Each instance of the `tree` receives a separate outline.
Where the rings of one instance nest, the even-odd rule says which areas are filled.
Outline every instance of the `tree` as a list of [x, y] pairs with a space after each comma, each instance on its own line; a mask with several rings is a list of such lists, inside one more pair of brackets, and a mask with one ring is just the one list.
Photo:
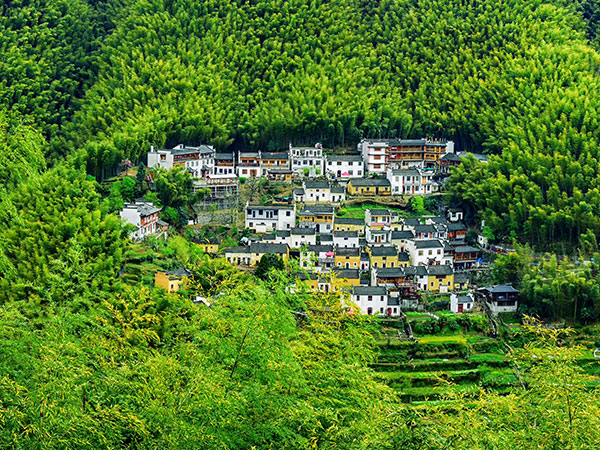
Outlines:
[[271, 270], [283, 270], [285, 266], [282, 259], [278, 255], [274, 254], [264, 254], [261, 258], [255, 272], [256, 277], [260, 279], [265, 279], [268, 275]]
[[120, 189], [122, 197], [127, 201], [132, 201], [135, 199], [136, 187], [136, 182], [132, 177], [125, 176], [120, 184]]
[[411, 208], [411, 210], [420, 216], [425, 214], [424, 201], [422, 197], [418, 196], [413, 196], [410, 200], [409, 204]]

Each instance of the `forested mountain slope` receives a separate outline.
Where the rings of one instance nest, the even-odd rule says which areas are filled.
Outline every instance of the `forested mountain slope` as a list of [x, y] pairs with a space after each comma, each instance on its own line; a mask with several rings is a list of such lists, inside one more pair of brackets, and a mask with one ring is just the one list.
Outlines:
[[[480, 143], [498, 152], [505, 144], [504, 116], [515, 116], [514, 121], [521, 125], [537, 115], [526, 105], [519, 105], [514, 79], [518, 66], [530, 61], [535, 65], [546, 65], [545, 48], [557, 45], [586, 54], [582, 21], [569, 8], [538, 0], [477, 2], [424, 0], [367, 2], [344, 0], [335, 2], [265, 1], [255, 3], [177, 0], [173, 1], [139, 1], [105, 44], [98, 81], [89, 92], [74, 127], [74, 141], [87, 147], [94, 165], [111, 162], [119, 155], [138, 157], [152, 144], [211, 141], [223, 148], [234, 142], [256, 147], [287, 145], [288, 140], [324, 140], [329, 146], [353, 143], [361, 137], [442, 135], [453, 138], [468, 149]], [[570, 77], [593, 69], [593, 59], [584, 67], [565, 68]], [[550, 75], [547, 84], [558, 88], [565, 83]]]

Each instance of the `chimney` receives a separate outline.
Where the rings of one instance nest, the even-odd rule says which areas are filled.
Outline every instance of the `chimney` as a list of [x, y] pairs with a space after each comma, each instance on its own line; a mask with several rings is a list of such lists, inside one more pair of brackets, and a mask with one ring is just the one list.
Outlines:
[[155, 146], [151, 145], [150, 150], [150, 152], [154, 152], [154, 147]]

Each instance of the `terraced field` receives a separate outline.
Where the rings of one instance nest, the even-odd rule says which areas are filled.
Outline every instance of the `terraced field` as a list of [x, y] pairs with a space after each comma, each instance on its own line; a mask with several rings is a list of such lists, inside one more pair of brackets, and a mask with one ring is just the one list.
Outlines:
[[[372, 366], [379, 378], [397, 391], [404, 402], [412, 404], [425, 404], [429, 405], [450, 402], [459, 397], [462, 401], [482, 390], [504, 393], [519, 384], [508, 359], [505, 355], [506, 348], [501, 340], [488, 337], [483, 333], [467, 332], [463, 329], [453, 333], [445, 328], [437, 335], [415, 335], [415, 341], [398, 339], [398, 329], [384, 327], [382, 331], [377, 361]], [[584, 372], [593, 376], [589, 386], [600, 384], [600, 361], [594, 358], [593, 350], [586, 350], [578, 361]], [[583, 345], [587, 348], [594, 348], [596, 342], [589, 339], [589, 335], [579, 334], [575, 336], [573, 344]], [[430, 319], [419, 314], [414, 313], [409, 317], [411, 321]]]
[[473, 394], [482, 389], [492, 389], [498, 391], [506, 391], [518, 383], [501, 348], [501, 343], [496, 340], [475, 334], [457, 334], [444, 336], [426, 336], [413, 341], [404, 340], [380, 341], [378, 361], [372, 366], [381, 379], [399, 392], [402, 399], [408, 403], [450, 399], [456, 394], [466, 395]]

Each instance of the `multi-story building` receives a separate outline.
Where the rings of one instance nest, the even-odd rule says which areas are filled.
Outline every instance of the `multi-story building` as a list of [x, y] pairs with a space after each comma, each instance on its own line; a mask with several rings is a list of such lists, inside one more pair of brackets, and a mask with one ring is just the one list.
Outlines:
[[[415, 281], [419, 268], [415, 267], [410, 267], [404, 268], [400, 267], [394, 268], [371, 268], [371, 286], [383, 286], [387, 288], [389, 296], [397, 299], [401, 298], [410, 299], [414, 299], [418, 298], [417, 285]], [[426, 273], [426, 268], [422, 267], [421, 269]]]
[[260, 161], [261, 160], [261, 156], [260, 152], [239, 152], [237, 158], [237, 166], [236, 168], [238, 176], [246, 178], [251, 177], [263, 177], [263, 172]]
[[390, 210], [386, 209], [365, 209], [365, 224], [369, 226], [374, 229], [382, 229], [386, 227], [390, 227], [392, 220], [392, 215]]
[[120, 215], [121, 219], [125, 220], [130, 224], [135, 226], [135, 230], [131, 234], [131, 239], [143, 239], [146, 237], [159, 231], [158, 221], [161, 208], [157, 208], [150, 202], [137, 202], [135, 203], [125, 203], [123, 210], [121, 210]]
[[441, 264], [444, 262], [444, 247], [440, 240], [434, 239], [429, 240], [421, 240], [407, 241], [406, 250], [410, 257], [411, 263], [414, 266], [424, 265]]
[[437, 230], [435, 226], [431, 224], [429, 225], [425, 225], [421, 224], [414, 227], [414, 231], [415, 239], [431, 239], [438, 238], [438, 234]]
[[305, 227], [315, 228], [317, 233], [329, 233], [333, 231], [334, 227], [334, 206], [312, 204], [314, 205], [305, 205], [298, 215], [299, 226]]
[[278, 230], [271, 233], [266, 233], [261, 236], [261, 242], [265, 243], [269, 243], [286, 244], [289, 246], [291, 241], [291, 231], [287, 230]]
[[439, 185], [434, 179], [435, 171], [431, 170], [413, 169], [394, 169], [388, 168], [387, 173], [387, 177], [391, 184], [392, 195], [423, 195], [432, 193], [439, 190]]
[[263, 171], [270, 169], [290, 169], [290, 155], [286, 152], [260, 152], [260, 164]]
[[322, 145], [318, 143], [313, 147], [293, 147], [290, 142], [289, 152], [291, 156], [291, 170], [296, 174], [300, 176], [314, 177], [322, 175], [324, 172], [324, 167], [325, 159], [323, 155], [323, 150]]
[[438, 168], [440, 172], [446, 174], [450, 173], [451, 168], [459, 166], [462, 162], [462, 160], [457, 154], [453, 153], [447, 153], [438, 160]]
[[251, 205], [247, 202], [245, 212], [245, 227], [255, 230], [256, 232], [263, 233], [276, 230], [290, 230], [295, 226], [296, 214], [294, 206], [272, 205]]
[[213, 147], [208, 145], [203, 145], [196, 147], [185, 147], [181, 144], [171, 149], [156, 149], [152, 146], [150, 151], [147, 156], [148, 168], [162, 168], [169, 170], [177, 166], [181, 166], [188, 170], [194, 177], [202, 177], [213, 173], [215, 162], [215, 151]]
[[361, 155], [325, 155], [325, 170], [327, 174], [333, 178], [340, 180], [347, 180], [353, 178], [360, 178], [364, 176], [364, 163]]
[[388, 155], [390, 139], [370, 140], [372, 139], [363, 139], [358, 145], [359, 152], [362, 156], [364, 166], [365, 174], [370, 173], [385, 174], [388, 167]]
[[454, 153], [454, 142], [441, 139], [432, 139], [424, 138], [420, 139], [394, 140], [389, 142], [388, 157], [389, 168], [394, 169], [402, 169], [412, 167], [416, 167], [436, 169], [439, 165], [438, 161], [447, 153]]
[[333, 290], [338, 290], [341, 288], [345, 288], [353, 286], [360, 286], [360, 272], [358, 269], [354, 269], [340, 268], [334, 267], [332, 271], [332, 277], [331, 284]]
[[162, 271], [157, 271], [155, 274], [155, 286], [165, 289], [167, 293], [172, 293], [177, 292], [181, 289], [185, 289], [187, 282], [188, 278], [191, 276], [191, 272], [184, 268], [166, 272]]
[[426, 287], [423, 289], [432, 292], [446, 293], [454, 289], [454, 271], [451, 265], [432, 265], [427, 267], [427, 275], [428, 275]]
[[236, 172], [235, 171], [234, 162], [235, 158], [233, 153], [215, 153], [215, 165], [213, 170], [213, 174], [219, 176], [235, 176]]
[[406, 247], [408, 241], [414, 240], [414, 233], [411, 231], [405, 230], [407, 231], [391, 231], [391, 243], [400, 251], [404, 251]]
[[487, 304], [493, 314], [497, 315], [498, 313], [509, 312], [516, 312], [518, 308], [519, 291], [511, 285], [497, 285], [478, 289], [477, 294], [478, 298]]
[[454, 152], [454, 143], [451, 141], [424, 138], [424, 139], [401, 140], [395, 139], [363, 139], [358, 145], [359, 151], [363, 157], [366, 173], [374, 173], [383, 174], [389, 169], [404, 169], [413, 167], [430, 168], [436, 169], [440, 166], [438, 162], [445, 154]]
[[217, 210], [230, 209], [235, 207], [239, 199], [239, 184], [238, 177], [234, 174], [230, 175], [207, 175], [206, 177], [199, 179], [193, 181], [193, 193], [203, 189], [209, 192], [194, 206], [201, 210], [207, 210], [213, 205]]
[[479, 265], [478, 261], [479, 257], [479, 249], [471, 246], [466, 245], [464, 246], [459, 246], [455, 248], [454, 263], [454, 267], [458, 270], [470, 269]]

